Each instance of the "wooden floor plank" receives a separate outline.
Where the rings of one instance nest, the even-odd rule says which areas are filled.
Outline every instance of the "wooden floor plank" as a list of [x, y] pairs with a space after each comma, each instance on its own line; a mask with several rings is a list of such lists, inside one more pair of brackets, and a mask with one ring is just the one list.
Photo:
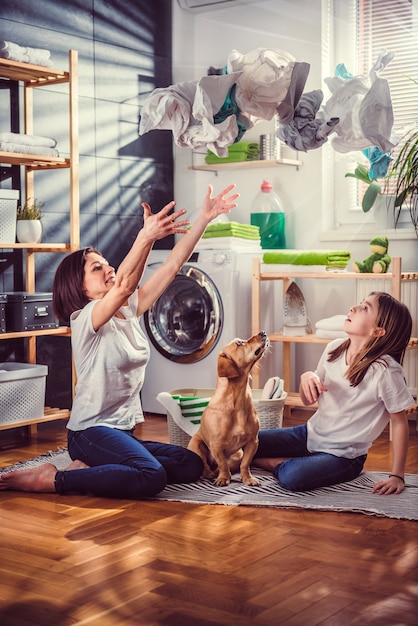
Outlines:
[[[53, 494], [32, 494], [0, 492], [0, 623], [9, 626], [224, 626], [358, 626], [415, 626], [418, 607], [418, 529], [417, 522], [346, 513], [190, 504], [167, 502], [112, 500], [77, 495], [64, 497]], [[41, 425], [33, 440], [5, 431], [0, 432], [0, 467], [67, 445], [65, 429], [60, 422]], [[388, 436], [385, 432], [371, 449], [365, 468], [372, 471], [387, 471], [391, 452]], [[138, 437], [168, 441], [166, 417], [149, 416], [138, 429]], [[411, 423], [408, 471], [418, 473], [418, 435]], [[306, 411], [292, 411], [290, 419], [297, 423], [306, 418]]]

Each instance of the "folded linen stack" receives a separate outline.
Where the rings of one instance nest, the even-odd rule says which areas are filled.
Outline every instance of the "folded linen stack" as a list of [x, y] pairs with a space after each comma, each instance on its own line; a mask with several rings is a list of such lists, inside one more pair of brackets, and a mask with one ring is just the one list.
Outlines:
[[0, 132], [0, 151], [16, 153], [32, 154], [55, 157], [59, 157], [59, 153], [55, 147], [57, 143], [55, 139], [39, 136], [31, 135], [20, 133], [4, 132]]
[[347, 333], [343, 329], [343, 325], [348, 315], [335, 315], [329, 318], [325, 318], [315, 323], [315, 333], [317, 337], [327, 339], [342, 338], [348, 337]]
[[198, 245], [198, 249], [233, 249], [244, 252], [260, 253], [262, 251], [260, 239], [259, 227], [249, 224], [243, 224], [233, 221], [229, 222], [219, 222], [208, 225]]
[[283, 264], [311, 266], [313, 265], [324, 266], [328, 269], [341, 269], [346, 268], [351, 255], [349, 251], [343, 250], [302, 250], [289, 249], [285, 250], [279, 250], [272, 252], [266, 252], [263, 256], [263, 263], [270, 264]]
[[52, 63], [49, 58], [51, 54], [49, 50], [22, 46], [12, 42], [0, 40], [0, 58], [8, 59], [19, 62], [23, 62], [46, 67], [52, 67]]
[[259, 145], [255, 142], [238, 142], [228, 146], [228, 156], [223, 158], [219, 157], [209, 150], [205, 160], [206, 164], [214, 164], [238, 162], [243, 162], [247, 161], [258, 160], [259, 156]]

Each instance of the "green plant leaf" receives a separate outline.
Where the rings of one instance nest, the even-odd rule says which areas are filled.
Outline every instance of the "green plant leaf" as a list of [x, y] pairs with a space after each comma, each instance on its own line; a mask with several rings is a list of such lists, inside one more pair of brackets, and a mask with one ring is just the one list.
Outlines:
[[370, 184], [363, 197], [362, 204], [362, 208], [363, 212], [368, 212], [372, 207], [377, 197], [381, 190], [381, 185], [373, 180]]
[[354, 171], [354, 173], [347, 173], [346, 172], [345, 177], [352, 177], [357, 179], [365, 183], [370, 185], [371, 184], [371, 180], [369, 176], [368, 169], [363, 165], [358, 165]]

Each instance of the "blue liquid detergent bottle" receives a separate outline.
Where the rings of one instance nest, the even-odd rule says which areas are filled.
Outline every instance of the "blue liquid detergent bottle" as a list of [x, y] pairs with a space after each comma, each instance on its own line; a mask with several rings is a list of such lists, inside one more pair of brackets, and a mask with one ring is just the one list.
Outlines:
[[281, 249], [286, 248], [285, 223], [285, 215], [281, 199], [273, 190], [272, 186], [267, 180], [263, 180], [260, 191], [256, 196], [253, 203], [250, 217], [252, 225], [258, 226], [260, 230], [261, 245], [262, 249]]

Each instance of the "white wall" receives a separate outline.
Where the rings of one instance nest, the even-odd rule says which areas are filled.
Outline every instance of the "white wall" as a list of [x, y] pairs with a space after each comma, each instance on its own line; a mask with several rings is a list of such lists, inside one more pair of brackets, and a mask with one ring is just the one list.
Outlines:
[[[202, 13], [190, 13], [179, 8], [177, 1], [173, 0], [174, 18], [174, 81], [195, 80], [206, 74], [209, 66], [223, 67], [229, 54], [234, 48], [243, 53], [259, 47], [279, 48], [293, 54], [297, 60], [310, 63], [310, 72], [304, 91], [320, 88], [327, 92], [321, 76], [321, 0], [267, 0], [235, 7], [213, 10]], [[245, 223], [249, 223], [252, 202], [263, 179], [268, 178], [285, 203], [288, 227], [287, 232], [288, 247], [295, 247], [300, 249], [333, 248], [350, 250], [352, 260], [362, 260], [369, 255], [369, 241], [374, 234], [366, 224], [354, 231], [328, 235], [322, 233], [322, 176], [323, 168], [321, 148], [307, 153], [298, 153], [304, 165], [298, 170], [288, 166], [251, 170], [220, 171], [217, 176], [211, 172], [196, 172], [188, 169], [191, 163], [191, 150], [175, 148], [175, 192], [178, 205], [193, 210], [197, 207], [209, 183], [218, 191], [231, 182], [235, 182], [241, 195], [238, 207], [230, 218]], [[355, 301], [354, 281], [310, 283], [301, 282], [312, 322], [337, 313], [345, 313]], [[416, 270], [418, 266], [418, 240], [414, 235], [391, 234], [390, 255], [403, 257], [403, 270]], [[297, 361], [297, 375], [305, 369], [314, 367], [322, 348], [298, 345], [296, 349]], [[268, 123], [261, 123], [246, 133], [243, 140], [258, 140], [259, 135], [274, 128]]]

